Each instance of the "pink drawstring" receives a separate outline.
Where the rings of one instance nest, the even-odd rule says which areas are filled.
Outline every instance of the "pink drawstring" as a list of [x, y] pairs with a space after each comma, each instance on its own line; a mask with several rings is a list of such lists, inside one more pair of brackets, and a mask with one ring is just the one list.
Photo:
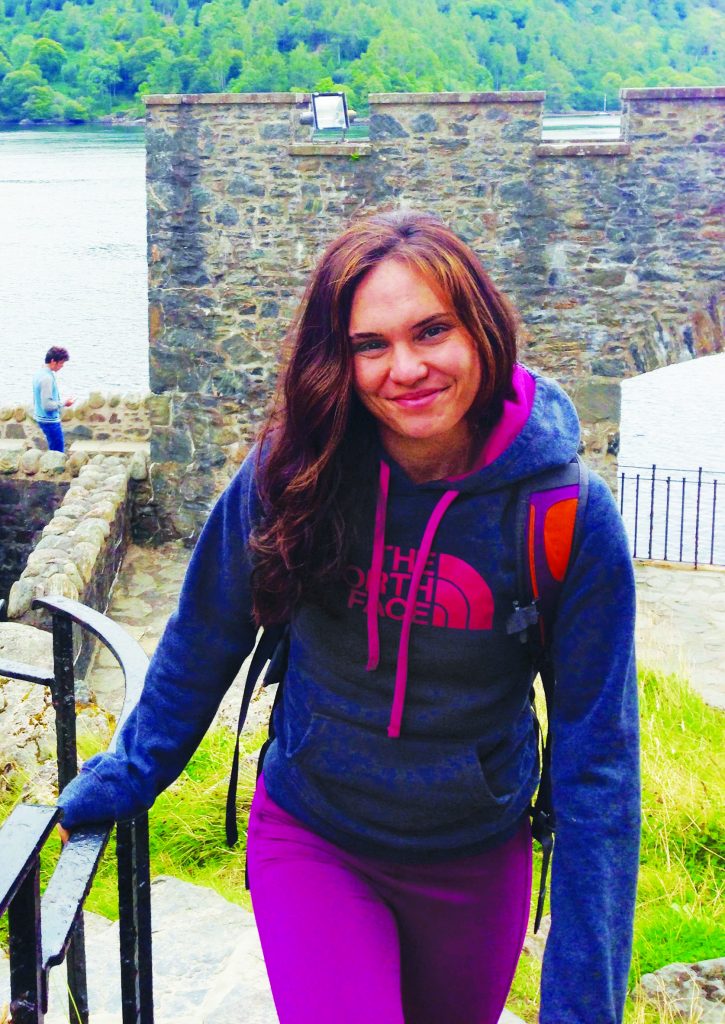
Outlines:
[[372, 560], [368, 583], [368, 595], [366, 611], [367, 617], [368, 649], [368, 660], [366, 668], [369, 672], [378, 668], [379, 658], [378, 602], [380, 593], [384, 555], [384, 536], [390, 474], [390, 467], [382, 459], [380, 463], [379, 487], [376, 505]]
[[[414, 565], [401, 628], [390, 722], [387, 731], [389, 737], [397, 739], [400, 735], [407, 683], [409, 642], [418, 591], [437, 529], [446, 511], [458, 495], [457, 491], [449, 490], [440, 498], [427, 523]], [[378, 606], [382, 584], [385, 543], [385, 528], [390, 476], [390, 469], [387, 463], [380, 461], [379, 487], [376, 505], [371, 566], [368, 578], [368, 592], [366, 608], [368, 645], [368, 658], [366, 669], [371, 672], [378, 667], [380, 654], [378, 619]]]
[[399, 644], [392, 709], [387, 733], [390, 738], [398, 738], [400, 734], [407, 682], [409, 641], [418, 591], [425, 567], [429, 557], [436, 531], [446, 511], [458, 495], [458, 491], [450, 490], [441, 497], [431, 515], [425, 529], [415, 562], [403, 619]]

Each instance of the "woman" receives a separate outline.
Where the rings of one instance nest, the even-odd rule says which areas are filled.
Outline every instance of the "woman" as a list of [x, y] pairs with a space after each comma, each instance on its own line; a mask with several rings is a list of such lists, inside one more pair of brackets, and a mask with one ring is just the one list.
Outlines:
[[[529, 911], [531, 867], [529, 804], [538, 779], [535, 728], [529, 700], [532, 670], [526, 648], [504, 628], [516, 596], [513, 509], [520, 481], [575, 457], [580, 433], [573, 406], [557, 386], [517, 365], [515, 316], [468, 247], [431, 216], [399, 212], [355, 223], [329, 247], [312, 277], [292, 332], [292, 350], [277, 414], [210, 517], [191, 560], [179, 605], [153, 658], [141, 701], [124, 730], [117, 754], [94, 757], [61, 796], [65, 826], [138, 814], [179, 774], [210, 722], [223, 694], [253, 646], [258, 624], [290, 621], [290, 655], [274, 732], [249, 818], [248, 861], [252, 899], [281, 1024], [495, 1024], [501, 1014], [522, 945]], [[552, 926], [542, 971], [542, 1024], [614, 1024], [621, 1020], [629, 959], [638, 844], [638, 771], [632, 568], [621, 523], [608, 487], [592, 474], [582, 535], [563, 587], [553, 641], [557, 688], [553, 727], [553, 782], [558, 828], [552, 883]]]

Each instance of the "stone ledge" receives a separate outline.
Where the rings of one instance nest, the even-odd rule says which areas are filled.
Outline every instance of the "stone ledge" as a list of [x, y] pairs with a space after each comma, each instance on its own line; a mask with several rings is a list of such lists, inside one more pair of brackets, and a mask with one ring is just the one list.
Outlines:
[[149, 441], [134, 441], [111, 440], [106, 441], [86, 440], [75, 440], [69, 446], [69, 453], [77, 452], [89, 455], [101, 454], [108, 455], [124, 455], [133, 454], [137, 452], [148, 453], [150, 449]]
[[725, 575], [725, 565], [712, 565], [708, 563], [699, 562], [696, 568], [693, 562], [666, 561], [661, 559], [650, 559], [637, 557], [633, 559], [635, 567], [648, 567], [702, 574], [711, 573]]
[[18, 439], [0, 438], [0, 453], [7, 452], [23, 452], [27, 449], [33, 447], [32, 444], [25, 439]]
[[145, 96], [144, 101], [147, 107], [156, 106], [207, 105], [276, 105], [295, 106], [309, 102], [309, 95], [305, 93], [273, 93], [241, 93], [237, 94], [221, 93], [189, 94], [157, 94]]
[[465, 104], [518, 103], [543, 103], [546, 95], [545, 91], [512, 91], [510, 92], [465, 92], [431, 93], [394, 93], [370, 94], [369, 99], [371, 105], [396, 104], [404, 105], [419, 104]]
[[368, 143], [334, 142], [328, 143], [302, 143], [292, 144], [289, 148], [289, 155], [297, 157], [313, 156], [328, 157], [339, 157], [343, 156], [349, 158], [366, 157], [372, 154], [374, 148]]
[[606, 157], [628, 156], [632, 150], [629, 143], [619, 142], [592, 142], [566, 143], [541, 143], [536, 148], [536, 156], [541, 158], [572, 157], [589, 157], [593, 156]]
[[678, 100], [725, 99], [725, 86], [714, 86], [712, 87], [685, 87], [630, 89], [624, 89], [620, 91], [620, 97], [622, 101], [663, 99]]

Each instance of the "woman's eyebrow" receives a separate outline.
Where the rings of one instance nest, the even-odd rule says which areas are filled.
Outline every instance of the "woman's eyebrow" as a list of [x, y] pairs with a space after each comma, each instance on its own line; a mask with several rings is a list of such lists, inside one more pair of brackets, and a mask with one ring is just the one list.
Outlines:
[[[439, 312], [424, 318], [412, 325], [411, 330], [419, 330], [424, 328], [437, 321], [450, 315], [446, 311], [442, 310]], [[352, 341], [384, 337], [381, 332], [370, 331], [368, 332], [358, 332], [349, 334], [349, 340]]]

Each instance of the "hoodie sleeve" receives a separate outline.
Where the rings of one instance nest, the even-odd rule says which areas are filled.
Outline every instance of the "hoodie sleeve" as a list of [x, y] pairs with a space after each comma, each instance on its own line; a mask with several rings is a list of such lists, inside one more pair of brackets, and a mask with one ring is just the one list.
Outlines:
[[255, 448], [212, 511], [192, 555], [180, 595], [178, 608], [171, 616], [148, 669], [141, 696], [122, 729], [115, 750], [92, 757], [59, 797], [64, 826], [70, 829], [86, 823], [128, 819], [148, 809], [159, 793], [179, 775], [207, 730], [223, 696], [254, 645], [257, 631], [251, 613], [250, 569], [247, 542], [251, 529], [253, 505], [258, 501], [254, 484]]
[[621, 1024], [631, 953], [640, 828], [639, 740], [634, 633], [635, 598], [633, 569], [623, 525], [608, 486], [592, 473], [581, 544], [564, 586], [553, 641], [556, 680], [552, 741], [552, 776], [556, 829], [551, 892], [552, 926], [544, 954], [540, 1024]]

